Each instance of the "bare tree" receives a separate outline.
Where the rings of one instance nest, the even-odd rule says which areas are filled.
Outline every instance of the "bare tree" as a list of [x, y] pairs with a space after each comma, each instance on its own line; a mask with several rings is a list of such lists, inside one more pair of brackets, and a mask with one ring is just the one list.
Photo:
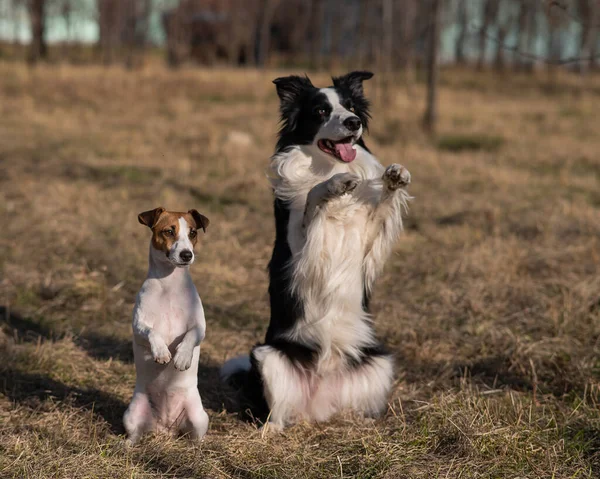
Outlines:
[[381, 24], [381, 34], [380, 70], [385, 74], [381, 75], [385, 87], [389, 79], [389, 75], [393, 68], [393, 38], [394, 20], [393, 16], [394, 8], [393, 0], [381, 0], [382, 9]]
[[467, 36], [468, 22], [468, 15], [467, 0], [458, 0], [457, 13], [457, 20], [459, 31], [455, 44], [455, 60], [457, 64], [461, 65], [465, 63], [465, 45]]
[[595, 65], [595, 57], [597, 52], [598, 36], [598, 21], [600, 5], [600, 0], [578, 0], [578, 7], [579, 15], [582, 25], [582, 31], [580, 39], [580, 56], [582, 60], [579, 64], [580, 73], [586, 73], [589, 69], [593, 69]]
[[313, 69], [320, 69], [322, 61], [323, 31], [325, 0], [310, 0], [312, 5], [311, 8], [311, 19], [310, 23], [311, 27], [310, 32], [310, 64]]
[[28, 8], [31, 27], [31, 34], [32, 36], [28, 58], [31, 63], [36, 63], [38, 60], [47, 58], [48, 50], [45, 36], [47, 7], [46, 0], [28, 0]]
[[369, 9], [368, 0], [359, 0], [358, 27], [358, 35], [356, 36], [355, 47], [357, 54], [357, 63], [360, 68], [365, 68], [366, 58], [368, 50], [369, 32], [369, 23], [368, 19]]
[[487, 43], [488, 29], [495, 22], [498, 10], [498, 6], [499, 0], [485, 0], [483, 8], [483, 19], [479, 34], [479, 56], [477, 64], [478, 71], [484, 68], [485, 62]]
[[331, 71], [335, 69], [339, 64], [340, 56], [341, 38], [343, 31], [343, 19], [334, 14], [337, 12], [337, 0], [329, 0], [328, 3], [329, 19], [330, 45], [328, 59], [328, 69]]
[[515, 17], [513, 10], [514, 4], [515, 3], [506, 1], [502, 2], [499, 0], [497, 6], [496, 19], [497, 17], [497, 38], [494, 65], [495, 70], [500, 72], [504, 70], [506, 62], [505, 57], [505, 40], [514, 23]]
[[531, 11], [532, 9], [531, 0], [520, 0], [519, 5], [519, 10], [517, 26], [517, 41], [518, 51], [515, 57], [515, 65], [518, 70], [523, 70], [527, 68], [527, 59], [520, 53], [527, 51], [529, 45], [528, 42], [528, 36], [531, 31]]
[[259, 28], [259, 39], [257, 59], [257, 65], [263, 67], [267, 65], [270, 51], [271, 28], [274, 15], [277, 8], [281, 0], [262, 0], [261, 14]]
[[441, 0], [431, 0], [431, 5], [430, 9], [431, 15], [431, 20], [429, 26], [429, 30], [426, 61], [427, 73], [427, 91], [426, 108], [423, 120], [423, 126], [426, 131], [431, 134], [435, 133], [437, 118], [437, 94], [438, 72], [438, 57], [440, 30], [440, 6]]
[[112, 63], [115, 59], [120, 40], [121, 26], [123, 20], [122, 9], [123, 4], [119, 4], [119, 0], [97, 0], [98, 20], [99, 34], [97, 47], [102, 63], [107, 65]]
[[399, 36], [397, 36], [397, 44], [394, 46], [396, 51], [397, 61], [399, 67], [405, 69], [406, 73], [407, 79], [411, 79], [414, 75], [415, 47], [416, 34], [417, 30], [416, 25], [418, 9], [418, 0], [402, 0], [396, 2], [395, 17], [398, 21], [400, 27]]

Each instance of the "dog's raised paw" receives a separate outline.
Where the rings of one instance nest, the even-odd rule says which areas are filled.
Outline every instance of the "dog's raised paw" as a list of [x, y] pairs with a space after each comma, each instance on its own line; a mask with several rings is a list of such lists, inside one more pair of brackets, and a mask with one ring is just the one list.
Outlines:
[[173, 363], [175, 368], [181, 371], [184, 371], [190, 368], [192, 363], [193, 357], [193, 351], [188, 351], [185, 347], [177, 350], [173, 359]]
[[164, 342], [160, 343], [151, 343], [151, 351], [154, 361], [160, 364], [168, 364], [171, 360], [171, 354], [167, 346]]
[[383, 180], [386, 185], [389, 189], [394, 190], [409, 185], [411, 181], [411, 174], [406, 168], [401, 165], [397, 164], [392, 164], [386, 168], [383, 176]]
[[358, 176], [348, 173], [342, 173], [334, 175], [328, 182], [327, 187], [328, 191], [331, 196], [342, 196], [343, 194], [352, 192], [358, 185], [360, 180]]

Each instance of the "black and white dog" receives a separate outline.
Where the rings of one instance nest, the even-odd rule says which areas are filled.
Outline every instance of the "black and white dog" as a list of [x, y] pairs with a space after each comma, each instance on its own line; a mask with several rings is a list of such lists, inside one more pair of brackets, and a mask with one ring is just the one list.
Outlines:
[[274, 80], [279, 95], [282, 125], [276, 150], [270, 164], [270, 176], [275, 198], [276, 239], [269, 267], [271, 319], [264, 343], [254, 347], [249, 358], [235, 358], [224, 365], [221, 376], [226, 379], [241, 372], [245, 377], [246, 394], [255, 389], [253, 405], [259, 416], [268, 414], [271, 425], [278, 428], [301, 419], [324, 421], [340, 410], [350, 409], [372, 417], [385, 410], [393, 379], [393, 360], [375, 336], [369, 311], [369, 299], [373, 285], [402, 229], [402, 212], [409, 197], [404, 188], [410, 183], [410, 174], [404, 167], [394, 164], [385, 169], [366, 147], [362, 135], [369, 125], [369, 103], [363, 92], [362, 82], [372, 77], [372, 73], [359, 71], [333, 79], [333, 87], [315, 88], [307, 77], [291, 76]]

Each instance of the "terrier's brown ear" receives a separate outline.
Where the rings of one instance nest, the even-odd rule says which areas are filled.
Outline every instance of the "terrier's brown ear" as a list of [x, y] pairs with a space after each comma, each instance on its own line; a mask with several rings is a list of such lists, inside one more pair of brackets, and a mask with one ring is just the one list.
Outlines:
[[206, 233], [206, 229], [208, 226], [210, 222], [208, 218], [201, 214], [196, 210], [192, 209], [187, 212], [191, 214], [196, 224], [196, 229], [202, 228], [205, 233]]
[[138, 221], [143, 225], [145, 225], [151, 228], [155, 225], [159, 217], [166, 209], [162, 207], [158, 207], [158, 208], [140, 213], [138, 216]]

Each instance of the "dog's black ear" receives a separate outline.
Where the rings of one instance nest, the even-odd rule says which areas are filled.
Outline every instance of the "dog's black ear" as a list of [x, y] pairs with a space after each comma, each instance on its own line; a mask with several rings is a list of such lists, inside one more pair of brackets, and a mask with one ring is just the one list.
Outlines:
[[340, 77], [336, 77], [332, 78], [335, 87], [340, 88], [346, 87], [354, 94], [363, 95], [363, 81], [371, 79], [373, 77], [373, 73], [368, 71], [354, 71]]
[[196, 228], [199, 229], [201, 228], [206, 234], [206, 229], [208, 226], [210, 222], [208, 218], [201, 214], [196, 210], [192, 209], [187, 212], [191, 214], [196, 224]]
[[138, 221], [143, 225], [145, 225], [151, 228], [155, 225], [159, 217], [166, 209], [162, 207], [158, 207], [158, 208], [140, 213], [138, 216]]
[[293, 76], [281, 77], [272, 81], [276, 85], [277, 93], [280, 99], [282, 106], [293, 103], [297, 100], [304, 91], [314, 87], [310, 80], [307, 76], [303, 77], [292, 75]]

